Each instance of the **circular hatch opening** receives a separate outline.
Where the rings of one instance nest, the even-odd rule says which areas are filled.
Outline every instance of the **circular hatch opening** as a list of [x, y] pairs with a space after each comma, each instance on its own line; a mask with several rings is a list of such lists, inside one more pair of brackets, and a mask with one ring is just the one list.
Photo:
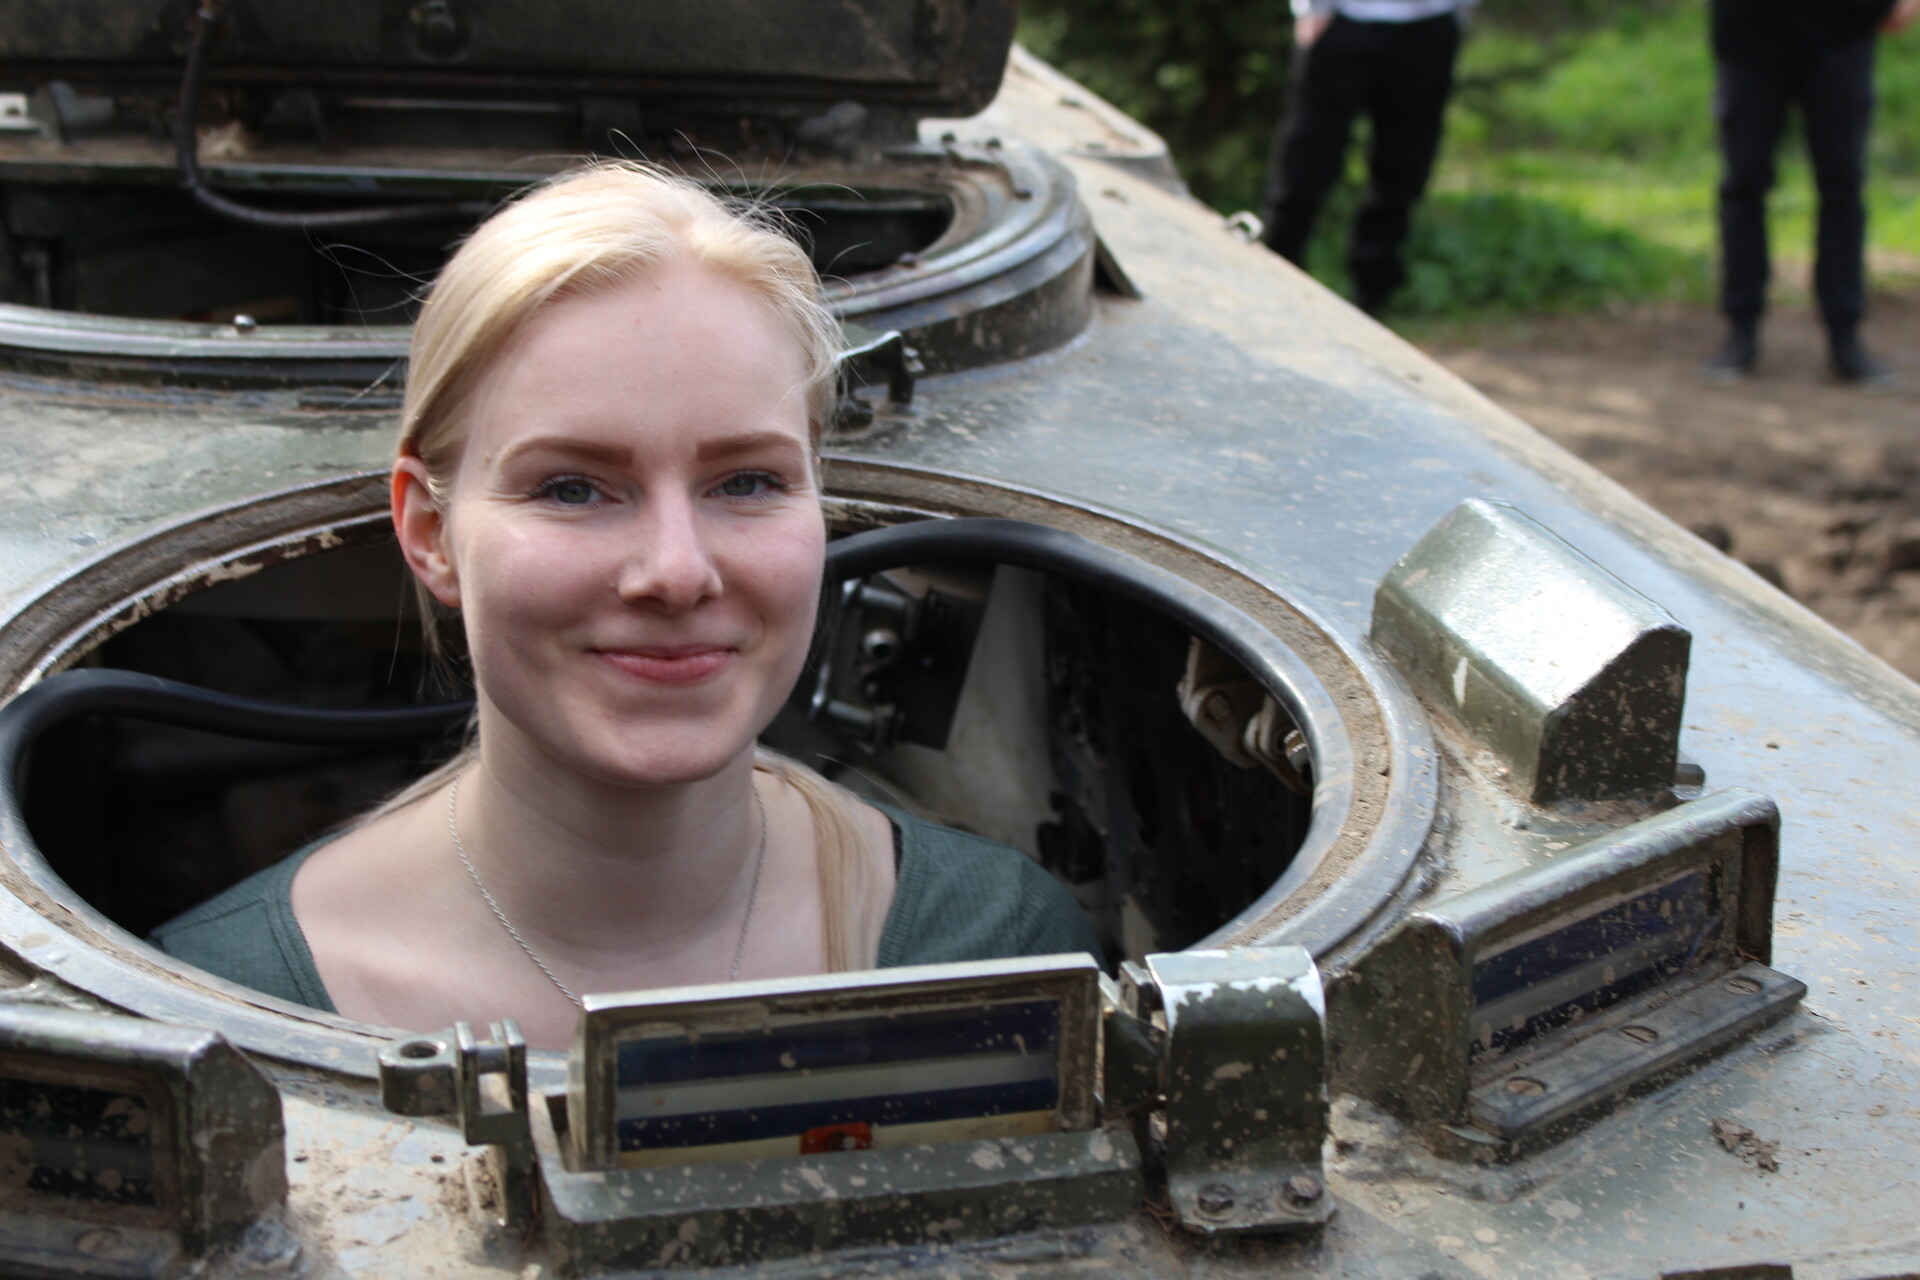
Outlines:
[[[106, 377], [210, 389], [319, 386], [391, 400], [403, 364], [417, 299], [473, 218], [296, 233], [260, 229], [223, 222], [153, 175], [138, 185], [106, 173], [46, 182], [0, 180], [0, 367], [90, 379]], [[1091, 221], [1066, 170], [1032, 147], [994, 140], [991, 145], [910, 148], [872, 164], [820, 164], [756, 181], [715, 185], [780, 211], [822, 272], [824, 298], [837, 315], [874, 331], [901, 330], [930, 374], [966, 369], [1049, 351], [1081, 333], [1092, 316], [1095, 253]], [[423, 193], [500, 199], [542, 172], [510, 170], [452, 179], [423, 175]], [[273, 189], [249, 191], [247, 198], [316, 212], [343, 196]]]
[[[1195, 629], [1134, 591], [1079, 574], [992, 563], [912, 564], [854, 578], [812, 674], [767, 736], [862, 791], [1019, 846], [1071, 885], [1116, 959], [1197, 945], [1296, 940], [1325, 955], [1375, 917], [1404, 879], [1432, 809], [1418, 726], [1382, 684], [1296, 608], [1209, 555], [1094, 511], [978, 482], [868, 464], [836, 464], [832, 522], [843, 531], [958, 515], [1012, 516], [1062, 530], [1251, 636], [1265, 692], [1279, 696], [1301, 731], [1312, 797], [1289, 789], [1273, 771], [1230, 761], [1181, 704], [1193, 674]], [[454, 745], [429, 743], [390, 750], [273, 748], [121, 720], [69, 724], [41, 741], [22, 798], [38, 854], [18, 839], [7, 850], [30, 887], [18, 906], [62, 922], [58, 954], [24, 958], [119, 1006], [224, 1029], [239, 1044], [289, 1058], [367, 1066], [375, 1029], [257, 997], [181, 969], [134, 941], [150, 928], [361, 811]], [[0, 630], [0, 656], [14, 690], [66, 666], [99, 664], [162, 675], [225, 691], [312, 706], [393, 706], [442, 698], [420, 649], [405, 572], [388, 542], [377, 477], [359, 477], [277, 495], [111, 552]], [[919, 624], [892, 632], [876, 620], [901, 614], [886, 593], [912, 598]]]

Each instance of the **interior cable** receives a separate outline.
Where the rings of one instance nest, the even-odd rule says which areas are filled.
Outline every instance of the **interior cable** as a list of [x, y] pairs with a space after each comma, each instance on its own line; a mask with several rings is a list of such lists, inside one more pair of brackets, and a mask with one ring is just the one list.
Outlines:
[[476, 221], [492, 209], [491, 201], [440, 202], [320, 211], [284, 211], [261, 208], [230, 199], [209, 187], [199, 164], [196, 124], [206, 80], [210, 49], [222, 23], [218, 0], [200, 0], [195, 12], [193, 29], [180, 91], [175, 129], [177, 166], [183, 188], [200, 206], [223, 218], [254, 227], [282, 231], [363, 227], [448, 219]]

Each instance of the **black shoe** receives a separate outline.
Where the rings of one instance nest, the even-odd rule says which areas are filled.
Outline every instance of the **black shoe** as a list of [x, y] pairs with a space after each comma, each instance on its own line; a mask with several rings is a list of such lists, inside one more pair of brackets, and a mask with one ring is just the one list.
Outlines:
[[1730, 385], [1743, 381], [1752, 375], [1757, 365], [1759, 350], [1757, 325], [1737, 323], [1731, 324], [1721, 346], [1701, 364], [1700, 373], [1703, 379], [1716, 385]]
[[1833, 338], [1829, 352], [1830, 369], [1837, 379], [1868, 391], [1884, 391], [1896, 389], [1900, 380], [1895, 370], [1865, 347], [1855, 333]]

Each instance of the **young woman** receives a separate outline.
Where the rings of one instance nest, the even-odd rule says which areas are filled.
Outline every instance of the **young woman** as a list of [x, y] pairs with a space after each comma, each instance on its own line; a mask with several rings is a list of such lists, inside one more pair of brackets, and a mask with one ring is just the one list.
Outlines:
[[421, 1030], [516, 1016], [534, 1046], [566, 1046], [581, 994], [973, 958], [1093, 949], [1092, 933], [1068, 893], [1018, 851], [879, 810], [755, 744], [797, 680], [811, 641], [825, 549], [818, 447], [831, 403], [837, 328], [817, 302], [817, 280], [803, 252], [778, 230], [728, 208], [697, 186], [635, 166], [601, 166], [565, 176], [516, 201], [479, 228], [442, 271], [417, 322], [391, 499], [397, 542], [426, 595], [460, 614], [477, 691], [477, 741], [464, 755], [340, 835], [313, 845], [156, 931], [158, 945], [199, 967], [276, 996], [380, 1024]]

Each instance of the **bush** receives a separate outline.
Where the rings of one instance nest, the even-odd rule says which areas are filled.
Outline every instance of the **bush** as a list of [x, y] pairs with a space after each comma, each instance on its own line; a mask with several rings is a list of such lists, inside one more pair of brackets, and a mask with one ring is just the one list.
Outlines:
[[[1629, 12], [1616, 24], [1566, 39], [1549, 48], [1495, 31], [1468, 45], [1462, 72], [1462, 107], [1485, 117], [1487, 145], [1546, 147], [1620, 157], [1663, 159], [1708, 153], [1713, 145], [1710, 105], [1712, 69], [1702, 9], [1690, 8], [1663, 13]], [[1494, 92], [1474, 93], [1475, 75], [1492, 75]]]
[[[1714, 235], [1711, 191], [1719, 166], [1710, 111], [1713, 74], [1702, 0], [1484, 0], [1464, 56], [1435, 184], [1409, 248], [1412, 283], [1397, 305], [1418, 316], [1576, 307], [1639, 299], [1704, 296]], [[1284, 0], [1027, 0], [1021, 35], [1031, 48], [1164, 135], [1195, 194], [1223, 212], [1258, 207], [1268, 141], [1281, 108], [1292, 24]], [[1920, 260], [1920, 30], [1881, 43], [1873, 153], [1871, 245]], [[1773, 212], [1775, 244], [1789, 257], [1811, 239], [1811, 198], [1797, 142], [1790, 139]], [[1342, 274], [1336, 245], [1355, 195], [1351, 181], [1335, 198], [1312, 258], [1317, 274], [1334, 281]]]
[[1032, 0], [1024, 6], [1019, 39], [1031, 50], [1164, 136], [1189, 186], [1199, 198], [1225, 211], [1256, 207], [1268, 143], [1281, 106], [1291, 45], [1291, 18], [1285, 0]]
[[[1531, 313], [1589, 308], [1659, 297], [1697, 296], [1705, 290], [1705, 268], [1700, 259], [1620, 228], [1608, 226], [1554, 202], [1509, 194], [1442, 192], [1428, 198], [1417, 217], [1408, 248], [1409, 282], [1392, 303], [1396, 315], [1434, 319], [1471, 314]], [[1338, 288], [1344, 286], [1344, 211], [1330, 209], [1310, 251], [1315, 274]]]

